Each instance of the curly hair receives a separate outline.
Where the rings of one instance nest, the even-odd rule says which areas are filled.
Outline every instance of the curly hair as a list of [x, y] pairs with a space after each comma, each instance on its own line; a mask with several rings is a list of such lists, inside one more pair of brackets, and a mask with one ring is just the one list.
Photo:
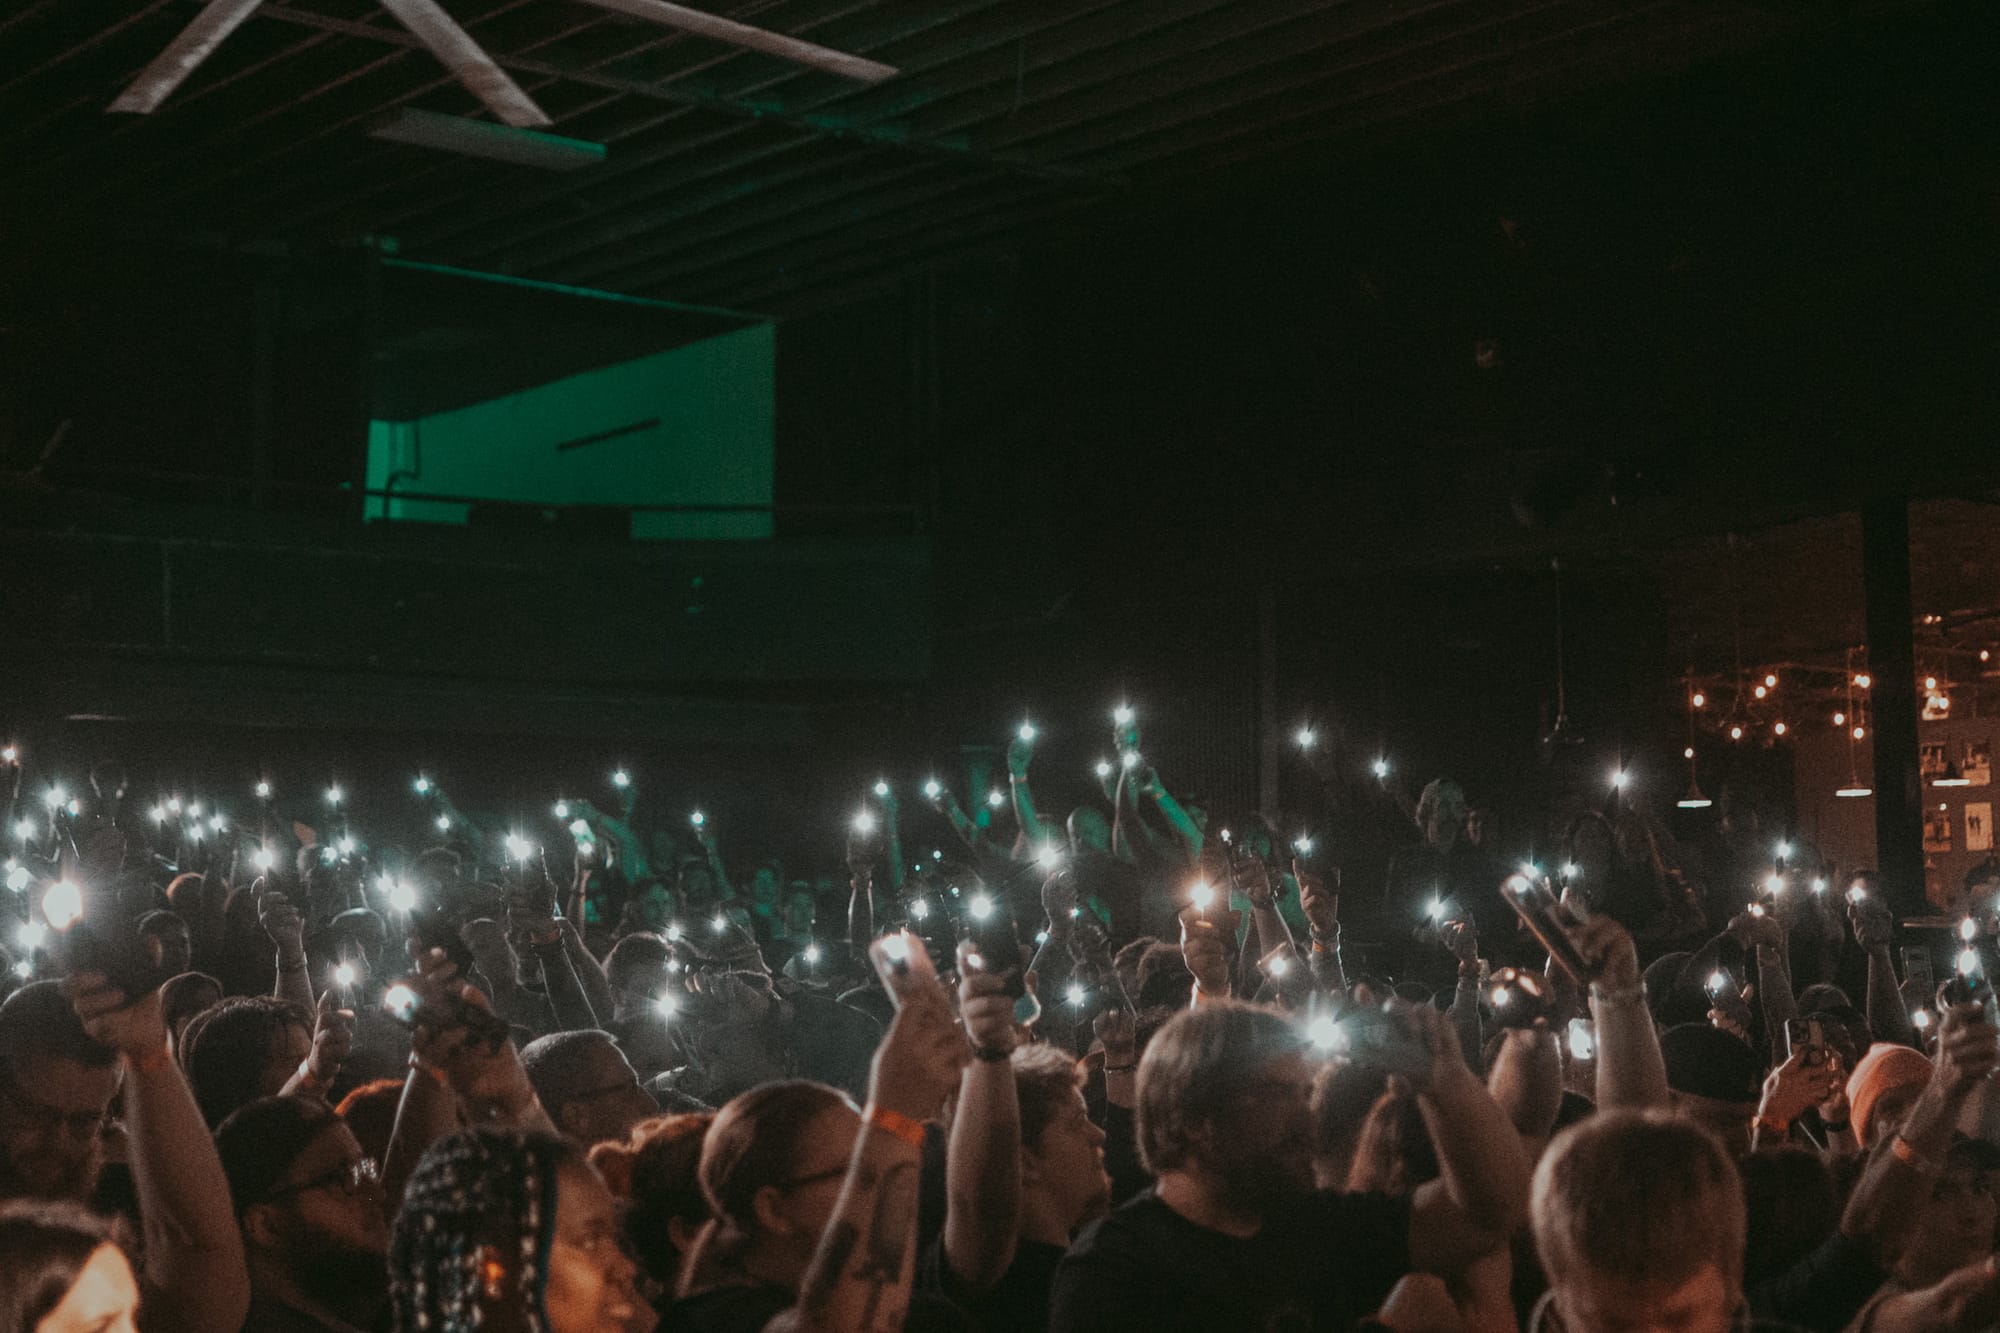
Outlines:
[[650, 1278], [671, 1292], [681, 1268], [682, 1256], [672, 1237], [671, 1224], [678, 1217], [692, 1228], [707, 1220], [710, 1210], [697, 1178], [705, 1135], [715, 1118], [714, 1112], [693, 1112], [651, 1117], [639, 1123], [623, 1141], [599, 1143], [590, 1149], [589, 1158], [620, 1202], [625, 1235]]
[[551, 1136], [511, 1130], [475, 1129], [449, 1135], [428, 1149], [408, 1182], [392, 1234], [389, 1259], [393, 1328], [399, 1333], [480, 1328], [506, 1333], [548, 1333], [545, 1300], [549, 1251], [554, 1238], [560, 1170], [566, 1165], [588, 1166], [577, 1149]]

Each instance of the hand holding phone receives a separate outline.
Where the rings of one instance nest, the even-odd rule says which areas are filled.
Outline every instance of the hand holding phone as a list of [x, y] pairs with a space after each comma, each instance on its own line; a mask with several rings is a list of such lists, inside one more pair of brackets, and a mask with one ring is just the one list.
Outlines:
[[937, 981], [936, 973], [923, 940], [906, 929], [900, 929], [875, 939], [869, 947], [869, 957], [892, 1001], [899, 1009], [914, 996], [934, 989]]
[[1486, 995], [1496, 1023], [1502, 1028], [1529, 1029], [1546, 1026], [1555, 1016], [1554, 998], [1549, 987], [1542, 977], [1531, 971], [1506, 966], [1494, 972], [1487, 982]]
[[1542, 946], [1553, 960], [1581, 984], [1594, 980], [1597, 971], [1584, 958], [1569, 934], [1571, 927], [1545, 880], [1539, 880], [1524, 873], [1517, 873], [1502, 883], [1502, 895], [1530, 933]]

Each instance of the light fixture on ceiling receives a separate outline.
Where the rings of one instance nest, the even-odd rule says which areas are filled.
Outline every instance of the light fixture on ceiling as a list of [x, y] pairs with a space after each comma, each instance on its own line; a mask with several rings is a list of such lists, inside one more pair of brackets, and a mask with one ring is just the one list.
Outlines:
[[551, 170], [573, 170], [602, 164], [607, 152], [602, 144], [402, 106], [375, 120], [369, 131], [371, 137], [518, 165]]

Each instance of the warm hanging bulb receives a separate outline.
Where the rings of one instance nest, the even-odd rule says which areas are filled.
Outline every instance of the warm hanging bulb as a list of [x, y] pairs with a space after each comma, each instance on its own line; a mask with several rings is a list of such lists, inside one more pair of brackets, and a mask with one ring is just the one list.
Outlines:
[[1709, 808], [1713, 802], [1701, 791], [1697, 779], [1691, 778], [1690, 786], [1686, 795], [1677, 802], [1678, 807], [1684, 809], [1702, 809]]

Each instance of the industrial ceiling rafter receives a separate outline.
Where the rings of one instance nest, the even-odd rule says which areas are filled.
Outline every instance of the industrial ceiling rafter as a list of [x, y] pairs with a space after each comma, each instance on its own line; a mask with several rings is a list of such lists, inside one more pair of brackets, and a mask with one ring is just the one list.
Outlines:
[[[663, 0], [577, 0], [582, 3], [864, 83], [879, 83], [897, 74], [893, 66]], [[440, 62], [504, 123], [519, 128], [550, 125], [552, 120], [435, 0], [375, 0], [439, 58]], [[265, 0], [209, 0], [202, 11], [107, 109], [116, 112], [150, 115], [262, 5]]]
[[[379, 143], [359, 132], [399, 106], [460, 117], [479, 105], [432, 63], [426, 46], [369, 0], [268, 0], [152, 118], [100, 113], [203, 7], [199, 0], [16, 0], [0, 13], [0, 166], [16, 196], [34, 200], [14, 263], [79, 236], [218, 236], [307, 254], [392, 235], [408, 257], [544, 279], [589, 272], [624, 290], [792, 313], [964, 254], [1022, 244], [1240, 188], [1245, 172], [1323, 171], [1330, 160], [1614, 84], [1661, 77], [1818, 33], [1810, 13], [1747, 0], [1619, 0], [1546, 8], [1547, 0], [1258, 0], [1078, 0], [1062, 6], [1024, 6], [999, 0], [688, 0], [705, 12], [897, 66], [897, 81], [873, 87], [575, 0], [441, 0], [490, 58], [571, 136], [612, 145], [610, 160], [568, 179]], [[1936, 0], [1859, 0], [1843, 12], [1872, 39], [1895, 36], [1881, 15], [1918, 15], [1931, 31], [1963, 21]]]

